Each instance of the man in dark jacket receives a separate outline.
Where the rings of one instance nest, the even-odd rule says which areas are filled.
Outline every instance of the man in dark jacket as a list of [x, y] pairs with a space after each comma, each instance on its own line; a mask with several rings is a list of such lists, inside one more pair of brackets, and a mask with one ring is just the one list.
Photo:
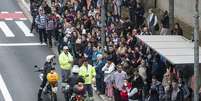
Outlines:
[[169, 31], [169, 18], [168, 11], [165, 11], [163, 16], [161, 20], [162, 25], [162, 29], [161, 30], [160, 35], [167, 35]]
[[135, 11], [136, 21], [137, 26], [136, 24], [137, 29], [138, 28], [141, 27], [144, 21], [144, 14], [145, 12], [143, 6], [139, 3], [137, 3], [137, 7]]
[[51, 11], [51, 7], [49, 7], [49, 4], [48, 6], [47, 1], [44, 1], [44, 5], [43, 6], [45, 13], [45, 14], [49, 14], [53, 11]]
[[[41, 95], [42, 95], [43, 90], [46, 85], [48, 81], [47, 80], [47, 74], [51, 71], [53, 59], [54, 57], [54, 55], [48, 55], [46, 58], [46, 63], [45, 61], [44, 66], [42, 70], [43, 70], [43, 80], [40, 86], [40, 88], [38, 92], [38, 101], [42, 101]], [[49, 87], [46, 88], [49, 89]]]
[[35, 20], [38, 13], [38, 7], [36, 3], [37, 2], [32, 2], [30, 5], [31, 14], [32, 18], [31, 31], [32, 34], [33, 29], [37, 27], [36, 26]]
[[129, 0], [128, 9], [129, 7], [129, 16], [132, 23], [133, 21], [133, 24], [136, 24], [135, 16], [136, 4], [137, 4], [136, 0]]

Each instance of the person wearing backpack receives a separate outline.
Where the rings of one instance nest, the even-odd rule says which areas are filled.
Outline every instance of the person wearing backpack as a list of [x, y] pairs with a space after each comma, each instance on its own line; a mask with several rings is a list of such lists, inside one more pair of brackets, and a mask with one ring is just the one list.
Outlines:
[[46, 22], [47, 18], [46, 15], [45, 15], [43, 10], [41, 9], [39, 9], [39, 15], [36, 16], [35, 22], [37, 25], [39, 35], [39, 39], [41, 44], [43, 43], [43, 40], [46, 44], [47, 42], [46, 27]]

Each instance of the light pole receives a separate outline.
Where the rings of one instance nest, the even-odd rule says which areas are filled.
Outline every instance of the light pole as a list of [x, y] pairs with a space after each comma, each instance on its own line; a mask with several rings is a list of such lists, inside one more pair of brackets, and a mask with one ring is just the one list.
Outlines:
[[101, 1], [101, 42], [103, 50], [105, 49], [106, 43], [106, 38], [105, 29], [106, 25], [105, 20], [105, 9], [104, 2], [106, 1], [102, 0]]
[[170, 18], [169, 22], [170, 26], [170, 31], [174, 26], [174, 0], [169, 0], [169, 20]]
[[194, 23], [194, 74], [195, 78], [194, 89], [194, 101], [199, 101], [199, 97], [198, 93], [199, 87], [198, 82], [199, 84], [199, 33], [198, 35], [199, 29], [199, 8], [198, 10], [199, 6], [199, 0], [195, 0], [195, 8]]

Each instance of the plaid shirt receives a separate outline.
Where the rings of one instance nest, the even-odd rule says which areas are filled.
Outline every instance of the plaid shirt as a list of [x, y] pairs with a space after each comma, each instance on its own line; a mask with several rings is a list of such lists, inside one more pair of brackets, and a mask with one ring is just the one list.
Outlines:
[[164, 97], [165, 93], [163, 85], [162, 86], [161, 82], [157, 81], [157, 82], [151, 85], [151, 89], [155, 89], [157, 92], [159, 96], [159, 101], [162, 101]]

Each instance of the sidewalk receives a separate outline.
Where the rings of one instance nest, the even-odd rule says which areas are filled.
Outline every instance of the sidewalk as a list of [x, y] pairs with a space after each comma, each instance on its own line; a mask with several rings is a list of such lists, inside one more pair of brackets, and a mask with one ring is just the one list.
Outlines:
[[[26, 16], [27, 16], [30, 21], [32, 21], [32, 17], [30, 12], [30, 8], [28, 7], [30, 7], [29, 0], [17, 0], [18, 3], [20, 7], [23, 11]], [[104, 101], [109, 101], [109, 99], [104, 95], [100, 95], [96, 94]], [[57, 47], [53, 45], [52, 50], [55, 55], [58, 55]], [[97, 90], [95, 89], [97, 88], [93, 87], [94, 92]]]

